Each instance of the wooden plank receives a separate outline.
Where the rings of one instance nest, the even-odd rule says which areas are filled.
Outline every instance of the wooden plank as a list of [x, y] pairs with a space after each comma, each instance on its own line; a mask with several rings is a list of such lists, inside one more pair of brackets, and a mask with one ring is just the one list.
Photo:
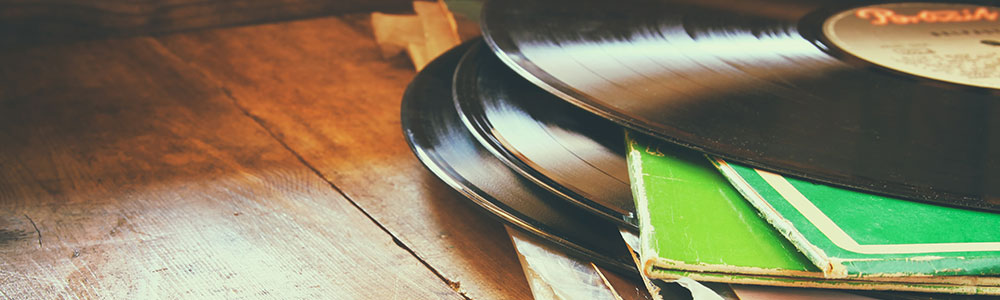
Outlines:
[[164, 45], [180, 57], [199, 67], [232, 93], [233, 97], [264, 125], [413, 251], [471, 299], [529, 299], [531, 295], [509, 240], [500, 224], [452, 191], [422, 167], [405, 143], [400, 126], [400, 101], [405, 87], [414, 74], [404, 57], [389, 61], [381, 60], [378, 48], [372, 38], [366, 15], [341, 18], [329, 18], [164, 36], [160, 38]]
[[0, 299], [97, 298], [143, 299], [150, 298], [231, 298], [462, 299], [458, 294], [387, 234], [232, 103], [232, 99], [199, 72], [171, 55], [151, 37], [78, 43], [71, 45], [0, 52], [0, 136]]
[[13, 45], [46, 43], [103, 37], [172, 32], [205, 28], [267, 22], [354, 12], [376, 11], [395, 12], [411, 11], [411, 0], [381, 0], [377, 1], [361, 0], [336, 1], [324, 0], [169, 0], [147, 1], [119, 0], [0, 0], [0, 47], [9, 47]]
[[515, 248], [524, 273], [529, 283], [534, 299], [590, 299], [621, 300], [621, 298], [594, 266], [589, 262], [568, 256], [552, 244], [538, 237], [509, 226], [505, 226]]
[[424, 41], [423, 28], [419, 18], [415, 15], [410, 14], [400, 15], [385, 14], [378, 12], [371, 13], [371, 21], [374, 37], [380, 48], [381, 52], [383, 58], [390, 58], [403, 52], [409, 45], [418, 44], [422, 45]]
[[424, 58], [424, 64], [417, 64], [417, 70], [423, 69], [424, 65], [453, 47], [461, 43], [454, 17], [448, 10], [444, 3], [440, 1], [436, 2], [429, 2], [417, 1], [413, 3], [414, 9], [422, 25], [424, 36], [424, 50], [422, 54]]

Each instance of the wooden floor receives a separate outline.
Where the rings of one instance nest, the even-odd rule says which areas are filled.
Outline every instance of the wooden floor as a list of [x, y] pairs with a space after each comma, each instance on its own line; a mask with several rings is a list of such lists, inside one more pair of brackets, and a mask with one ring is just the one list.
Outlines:
[[423, 168], [407, 147], [400, 128], [399, 103], [406, 85], [415, 74], [406, 58], [382, 59], [372, 38], [366, 14], [187, 32], [153, 37], [118, 38], [0, 49], [0, 299], [98, 298], [250, 298], [457, 299], [526, 299], [531, 295], [510, 242], [501, 224], [448, 188]]

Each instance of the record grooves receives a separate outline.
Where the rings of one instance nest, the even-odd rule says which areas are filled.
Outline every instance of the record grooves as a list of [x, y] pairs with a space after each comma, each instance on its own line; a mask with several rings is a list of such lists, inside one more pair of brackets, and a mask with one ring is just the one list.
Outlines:
[[[842, 52], [839, 46], [818, 38], [827, 35], [811, 18], [831, 4], [839, 8], [852, 5], [828, 1], [795, 2], [790, 8], [774, 14], [772, 1], [751, 0], [728, 6], [731, 1], [630, 1], [626, 3], [599, 2], [580, 5], [574, 1], [512, 1], [489, 1], [484, 8], [482, 27], [486, 40], [498, 57], [518, 74], [556, 96], [609, 120], [682, 146], [763, 169], [875, 193], [947, 205], [1000, 211], [1000, 120], [1000, 102], [996, 88], [957, 88], [957, 84], [894, 72], [870, 62], [845, 59], [829, 53]], [[844, 45], [875, 53], [879, 48], [850, 40]], [[982, 49], [980, 40], [971, 40], [961, 47]], [[850, 28], [838, 32], [847, 39], [852, 37]], [[863, 24], [872, 20], [849, 20]]]
[[518, 77], [495, 58], [486, 45], [471, 49], [464, 57], [455, 73], [454, 97], [460, 116], [473, 135], [500, 160], [525, 177], [567, 200], [575, 203], [634, 231], [638, 231], [624, 154], [622, 128], [557, 99]]
[[408, 87], [403, 98], [401, 118], [404, 134], [414, 153], [428, 169], [461, 194], [514, 227], [538, 236], [559, 245], [571, 255], [579, 257], [628, 276], [638, 275], [626, 249], [620, 239], [617, 226], [558, 198], [516, 174], [487, 151], [471, 136], [459, 118], [452, 97], [452, 75], [462, 54], [471, 47], [469, 42], [447, 52], [426, 66], [414, 79]]

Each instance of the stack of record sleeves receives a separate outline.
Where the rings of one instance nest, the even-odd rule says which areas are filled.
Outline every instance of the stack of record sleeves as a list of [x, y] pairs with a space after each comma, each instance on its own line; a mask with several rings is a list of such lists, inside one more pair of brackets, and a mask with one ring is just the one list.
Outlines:
[[1000, 46], [1000, 3], [976, 1], [966, 3], [748, 0], [584, 1], [488, 1], [480, 18], [483, 37], [450, 50], [426, 66], [409, 85], [402, 103], [402, 128], [416, 156], [440, 179], [511, 226], [548, 241], [568, 254], [625, 275], [665, 281], [688, 278], [707, 283], [835, 289], [877, 298], [916, 298], [955, 295], [1000, 295]]

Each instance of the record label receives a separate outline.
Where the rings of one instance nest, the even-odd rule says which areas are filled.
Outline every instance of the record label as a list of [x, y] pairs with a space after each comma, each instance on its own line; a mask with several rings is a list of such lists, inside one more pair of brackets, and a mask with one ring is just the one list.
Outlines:
[[1000, 8], [980, 5], [933, 3], [894, 3], [867, 6], [852, 9], [835, 14], [823, 23], [823, 32], [831, 42], [845, 52], [871, 63], [897, 71], [925, 78], [971, 86], [1000, 89]]

